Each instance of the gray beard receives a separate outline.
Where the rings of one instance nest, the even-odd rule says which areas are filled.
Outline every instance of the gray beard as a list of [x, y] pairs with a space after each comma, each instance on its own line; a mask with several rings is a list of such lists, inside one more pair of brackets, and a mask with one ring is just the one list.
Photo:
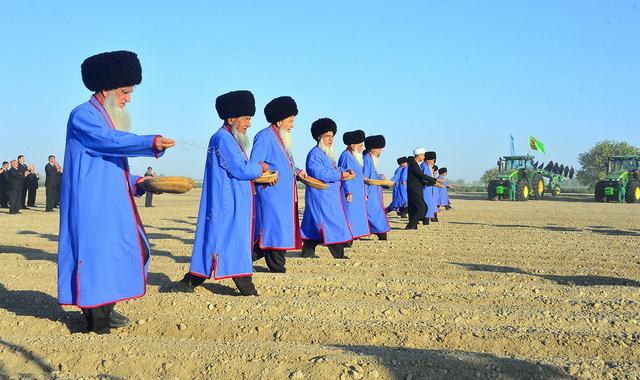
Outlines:
[[377, 173], [378, 171], [378, 161], [379, 157], [375, 156], [374, 154], [370, 154], [372, 161], [373, 164], [376, 171]]
[[105, 99], [103, 107], [104, 107], [112, 122], [115, 128], [120, 131], [129, 132], [131, 131], [131, 121], [130, 116], [126, 107], [121, 108], [117, 106], [115, 94], [115, 89], [109, 92], [109, 96]]
[[283, 144], [289, 153], [292, 153], [292, 137], [290, 132], [288, 132], [283, 128], [278, 128], [278, 134], [279, 134]]
[[230, 127], [233, 136], [240, 146], [246, 151], [248, 150], [250, 146], [250, 142], [249, 138], [245, 135], [240, 133], [236, 128], [236, 124], [235, 123]]
[[332, 147], [328, 147], [323, 143], [323, 139], [320, 139], [318, 143], [318, 147], [330, 158], [332, 162], [335, 162], [334, 145], [330, 146]]
[[363, 156], [361, 151], [359, 152], [356, 150], [352, 150], [351, 153], [362, 168], [363, 166]]

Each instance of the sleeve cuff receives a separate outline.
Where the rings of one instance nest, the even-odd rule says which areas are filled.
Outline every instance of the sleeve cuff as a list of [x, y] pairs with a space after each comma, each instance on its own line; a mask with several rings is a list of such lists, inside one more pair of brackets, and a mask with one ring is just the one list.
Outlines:
[[162, 137], [161, 135], [158, 135], [154, 137], [152, 144], [152, 150], [153, 148], [155, 158], [159, 158], [159, 153], [156, 148], [156, 142], [157, 138]]
[[145, 194], [145, 191], [139, 187], [138, 188], [138, 183], [139, 183], [144, 180], [144, 177], [141, 177], [136, 180], [134, 188], [134, 195], [138, 197], [139, 197]]

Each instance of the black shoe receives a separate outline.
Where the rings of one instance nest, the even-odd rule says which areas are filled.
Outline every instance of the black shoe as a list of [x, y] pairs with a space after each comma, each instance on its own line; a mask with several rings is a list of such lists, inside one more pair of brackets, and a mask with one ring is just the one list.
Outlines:
[[407, 225], [405, 228], [405, 230], [416, 230], [418, 229], [417, 225]]
[[445, 206], [445, 210], [449, 210], [453, 208], [450, 206]]
[[435, 217], [430, 220], [433, 222], [439, 222], [438, 217], [437, 219], [437, 214]]
[[52, 212], [55, 210], [51, 209], [46, 209], [45, 212]]
[[187, 283], [182, 281], [178, 281], [171, 290], [174, 292], [195, 293], [195, 286], [188, 284]]
[[426, 218], [422, 220], [423, 225], [429, 225], [430, 222], [428, 218]]
[[341, 256], [343, 257], [338, 257], [334, 259], [345, 260], [349, 260], [351, 259], [347, 256]]
[[9, 212], [9, 214], [23, 214], [19, 211], [15, 212]]
[[110, 328], [119, 328], [128, 326], [131, 322], [129, 318], [119, 313], [114, 310], [112, 310], [109, 316], [109, 324]]
[[25, 206], [20, 209], [30, 209], [26, 206]]

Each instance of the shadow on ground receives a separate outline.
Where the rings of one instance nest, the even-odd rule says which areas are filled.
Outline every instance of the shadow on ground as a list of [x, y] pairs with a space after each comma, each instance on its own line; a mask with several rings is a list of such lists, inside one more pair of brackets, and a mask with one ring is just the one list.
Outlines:
[[603, 276], [572, 276], [546, 275], [530, 273], [514, 267], [479, 264], [460, 263], [450, 262], [448, 263], [465, 267], [471, 271], [479, 271], [523, 274], [533, 276], [555, 282], [560, 285], [579, 286], [617, 286], [640, 287], [640, 282], [631, 279]]
[[78, 309], [78, 312], [66, 311], [58, 304], [58, 300], [47, 293], [31, 290], [9, 290], [2, 284], [0, 284], [0, 308], [21, 316], [31, 316], [41, 319], [46, 319], [56, 322], [60, 322], [66, 326], [71, 333], [82, 332], [86, 332], [85, 319]]
[[[564, 369], [523, 360], [499, 357], [491, 354], [460, 351], [456, 351], [370, 346], [354, 346], [334, 345], [333, 347], [363, 355], [378, 358], [397, 380], [411, 379], [490, 379], [495, 378], [515, 380], [542, 379], [554, 380], [575, 379], [568, 375]], [[351, 366], [350, 371], [355, 373], [355, 367]], [[322, 360], [321, 356], [313, 360]]]

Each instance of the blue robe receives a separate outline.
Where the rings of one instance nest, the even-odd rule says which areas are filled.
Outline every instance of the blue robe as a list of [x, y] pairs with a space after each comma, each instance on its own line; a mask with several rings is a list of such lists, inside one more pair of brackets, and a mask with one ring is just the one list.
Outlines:
[[[423, 190], [423, 194], [425, 202], [427, 205], [428, 209], [425, 217], [430, 218], [434, 218], [436, 213], [438, 213], [434, 199], [434, 189], [438, 188], [434, 186], [425, 186]], [[430, 177], [434, 177], [430, 167], [424, 162], [420, 164], [420, 165], [424, 174]]]
[[[393, 198], [389, 208], [394, 211], [399, 211], [399, 209], [404, 207], [408, 207], [408, 199], [406, 180], [407, 182], [407, 170], [408, 166], [403, 167], [398, 167], [395, 172], [391, 180], [395, 182], [393, 189]], [[401, 183], [404, 181], [404, 185]]]
[[[447, 187], [450, 185], [446, 182], [443, 182], [442, 185], [446, 186], [443, 188], [438, 188], [439, 193], [440, 197], [440, 206], [446, 206], [450, 205], [450, 200], [448, 196], [448, 191]], [[446, 181], [444, 177], [440, 175], [438, 178], [444, 180], [442, 181]]]
[[195, 238], [190, 267], [190, 273], [202, 277], [217, 279], [252, 275], [252, 258], [251, 260], [254, 210], [253, 193], [253, 180], [262, 175], [262, 165], [255, 163], [250, 163], [245, 152], [236, 141], [227, 126], [223, 125], [210, 139], [205, 166], [204, 179]]
[[129, 174], [127, 157], [158, 157], [162, 155], [154, 150], [156, 136], [141, 136], [116, 130], [105, 110], [93, 95], [89, 101], [77, 107], [71, 112], [67, 126], [66, 143], [60, 199], [60, 223], [58, 253], [58, 303], [65, 305], [76, 305], [82, 308], [94, 307], [143, 296], [146, 291], [146, 273], [148, 266], [144, 266], [143, 245], [149, 248], [133, 197], [143, 195], [145, 191], [134, 186], [140, 177]]
[[[338, 163], [339, 167], [353, 170], [355, 174], [355, 178], [348, 180], [342, 181], [342, 186], [343, 204], [345, 208], [347, 219], [354, 239], [371, 235], [368, 221], [365, 197], [365, 188], [362, 168], [349, 149], [341, 153]], [[352, 193], [352, 200], [350, 203], [346, 201], [346, 196]]]
[[257, 133], [254, 139], [250, 162], [255, 163], [264, 162], [268, 164], [270, 170], [278, 171], [278, 183], [274, 186], [256, 186], [255, 205], [254, 242], [259, 240], [259, 246], [263, 249], [289, 250], [302, 248], [298, 215], [298, 197], [296, 183], [296, 177], [301, 170], [296, 167], [292, 156], [284, 146], [275, 126], [271, 125]]
[[308, 153], [306, 161], [306, 171], [308, 175], [326, 183], [329, 187], [323, 190], [307, 187], [305, 193], [305, 209], [301, 226], [302, 240], [320, 240], [326, 245], [348, 242], [353, 239], [347, 220], [342, 199], [341, 188], [342, 168], [338, 169], [323, 151], [316, 146]]
[[[391, 230], [387, 219], [384, 204], [382, 186], [375, 186], [365, 185], [365, 190], [367, 197], [367, 211], [370, 228], [370, 231], [375, 234], [385, 233]], [[364, 163], [363, 170], [363, 174], [365, 178], [382, 180], [383, 178], [377, 172], [373, 163], [370, 152], [363, 156]]]

